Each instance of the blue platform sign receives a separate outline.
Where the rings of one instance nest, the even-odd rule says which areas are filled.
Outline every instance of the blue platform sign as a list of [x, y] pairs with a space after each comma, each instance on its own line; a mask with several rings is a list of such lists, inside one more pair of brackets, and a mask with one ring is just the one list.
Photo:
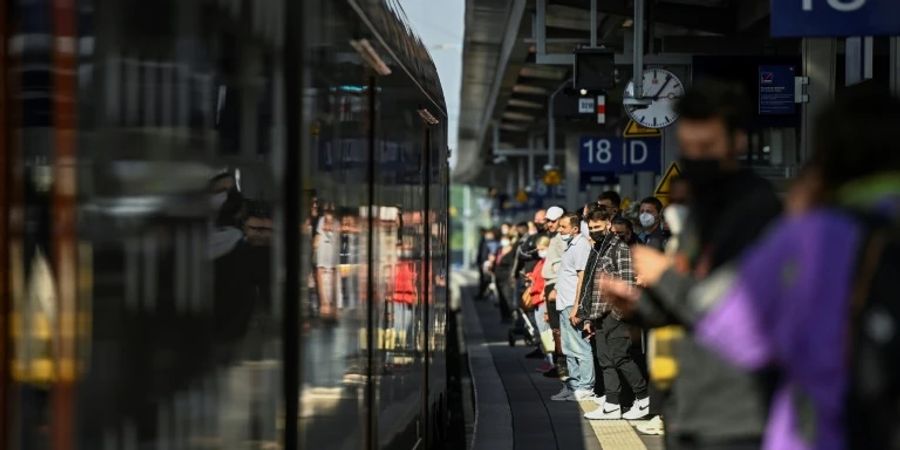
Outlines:
[[896, 0], [771, 0], [771, 36], [776, 37], [838, 37], [847, 36], [900, 35], [900, 1]]
[[759, 93], [758, 114], [763, 115], [787, 115], [796, 113], [795, 94], [795, 86], [794, 82], [795, 70], [793, 66], [785, 65], [768, 65], [759, 67], [758, 79]]
[[581, 174], [582, 186], [589, 184], [611, 184], [617, 182], [618, 175], [622, 174], [640, 172], [652, 172], [659, 173], [661, 169], [661, 155], [662, 147], [660, 138], [633, 139], [624, 139], [620, 137], [606, 137], [584, 136], [580, 139], [579, 162], [579, 170]]

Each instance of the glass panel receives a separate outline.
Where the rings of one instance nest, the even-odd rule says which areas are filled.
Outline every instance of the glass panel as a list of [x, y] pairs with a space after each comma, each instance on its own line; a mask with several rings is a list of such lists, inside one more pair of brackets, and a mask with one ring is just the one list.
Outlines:
[[377, 448], [412, 448], [425, 431], [422, 415], [425, 402], [424, 346], [427, 340], [424, 333], [425, 307], [425, 286], [428, 276], [425, 271], [425, 247], [428, 243], [425, 227], [425, 157], [428, 153], [425, 126], [417, 111], [421, 98], [404, 72], [397, 70], [389, 76], [378, 78], [376, 153], [375, 204], [379, 213], [376, 231], [378, 238], [372, 251], [375, 269], [373, 306], [375, 310], [377, 345], [375, 349], [373, 387], [377, 402]]
[[301, 245], [301, 357], [300, 442], [302, 448], [362, 448], [365, 441], [367, 421], [366, 395], [368, 368], [368, 302], [366, 296], [369, 221], [368, 217], [369, 125], [369, 89], [367, 72], [350, 43], [352, 37], [343, 3], [328, 1], [313, 1], [305, 3], [306, 31], [306, 85], [304, 89], [304, 117], [308, 151], [301, 155], [300, 169], [303, 186]]
[[280, 198], [283, 151], [283, 83], [281, 71], [282, 2], [157, 1], [10, 1], [12, 51], [4, 67], [10, 77], [14, 111], [12, 165], [20, 175], [12, 179], [14, 221], [10, 252], [14, 320], [9, 434], [3, 437], [11, 448], [96, 449], [266, 447], [279, 446], [282, 399], [279, 289], [273, 281], [281, 266]]

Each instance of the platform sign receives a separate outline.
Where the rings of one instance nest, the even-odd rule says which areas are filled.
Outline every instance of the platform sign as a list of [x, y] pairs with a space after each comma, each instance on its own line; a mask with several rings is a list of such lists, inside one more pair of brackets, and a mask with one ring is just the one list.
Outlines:
[[795, 94], [795, 67], [788, 65], [766, 65], [759, 67], [758, 76], [758, 88], [759, 92], [758, 113], [762, 115], [788, 115], [796, 113]]
[[578, 98], [578, 112], [584, 114], [589, 114], [594, 112], [595, 108], [595, 103], [593, 98], [583, 98]]
[[896, 0], [771, 0], [771, 36], [776, 37], [834, 37], [847, 36], [900, 35], [900, 1]]
[[594, 184], [611, 184], [616, 182], [620, 174], [640, 172], [650, 172], [659, 173], [661, 166], [661, 155], [662, 147], [660, 138], [628, 139], [617, 137], [582, 136], [580, 140], [579, 159], [579, 170], [581, 174], [581, 185]]

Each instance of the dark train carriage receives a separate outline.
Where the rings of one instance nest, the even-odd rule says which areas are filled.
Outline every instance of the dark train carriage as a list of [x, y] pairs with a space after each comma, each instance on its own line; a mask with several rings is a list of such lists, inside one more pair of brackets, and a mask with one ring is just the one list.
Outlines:
[[446, 422], [447, 182], [446, 114], [436, 69], [395, 3], [379, 1], [189, 0], [148, 2], [136, 0], [9, 0], [0, 2], [3, 42], [0, 161], [4, 218], [0, 227], [3, 306], [0, 334], [2, 341], [0, 449], [287, 448], [423, 448], [439, 446]]

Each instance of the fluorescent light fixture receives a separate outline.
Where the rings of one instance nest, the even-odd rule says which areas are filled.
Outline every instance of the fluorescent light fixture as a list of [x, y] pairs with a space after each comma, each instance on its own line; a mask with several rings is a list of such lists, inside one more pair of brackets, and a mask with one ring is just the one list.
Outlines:
[[508, 101], [508, 105], [514, 107], [534, 109], [543, 109], [544, 105], [538, 102], [512, 98]]
[[502, 116], [504, 119], [527, 122], [532, 122], [535, 120], [535, 116], [523, 113], [511, 111], [507, 111], [502, 114]]
[[528, 131], [529, 127], [524, 125], [519, 125], [507, 123], [501, 123], [498, 128], [501, 130], [508, 131]]
[[524, 94], [541, 95], [545, 95], [548, 93], [546, 88], [530, 85], [516, 84], [518, 85], [513, 86], [513, 92], [518, 93]]
[[367, 39], [350, 40], [351, 46], [357, 51], [365, 62], [378, 74], [384, 76], [390, 75], [392, 73], [390, 69], [381, 57], [377, 53], [373, 47]]

